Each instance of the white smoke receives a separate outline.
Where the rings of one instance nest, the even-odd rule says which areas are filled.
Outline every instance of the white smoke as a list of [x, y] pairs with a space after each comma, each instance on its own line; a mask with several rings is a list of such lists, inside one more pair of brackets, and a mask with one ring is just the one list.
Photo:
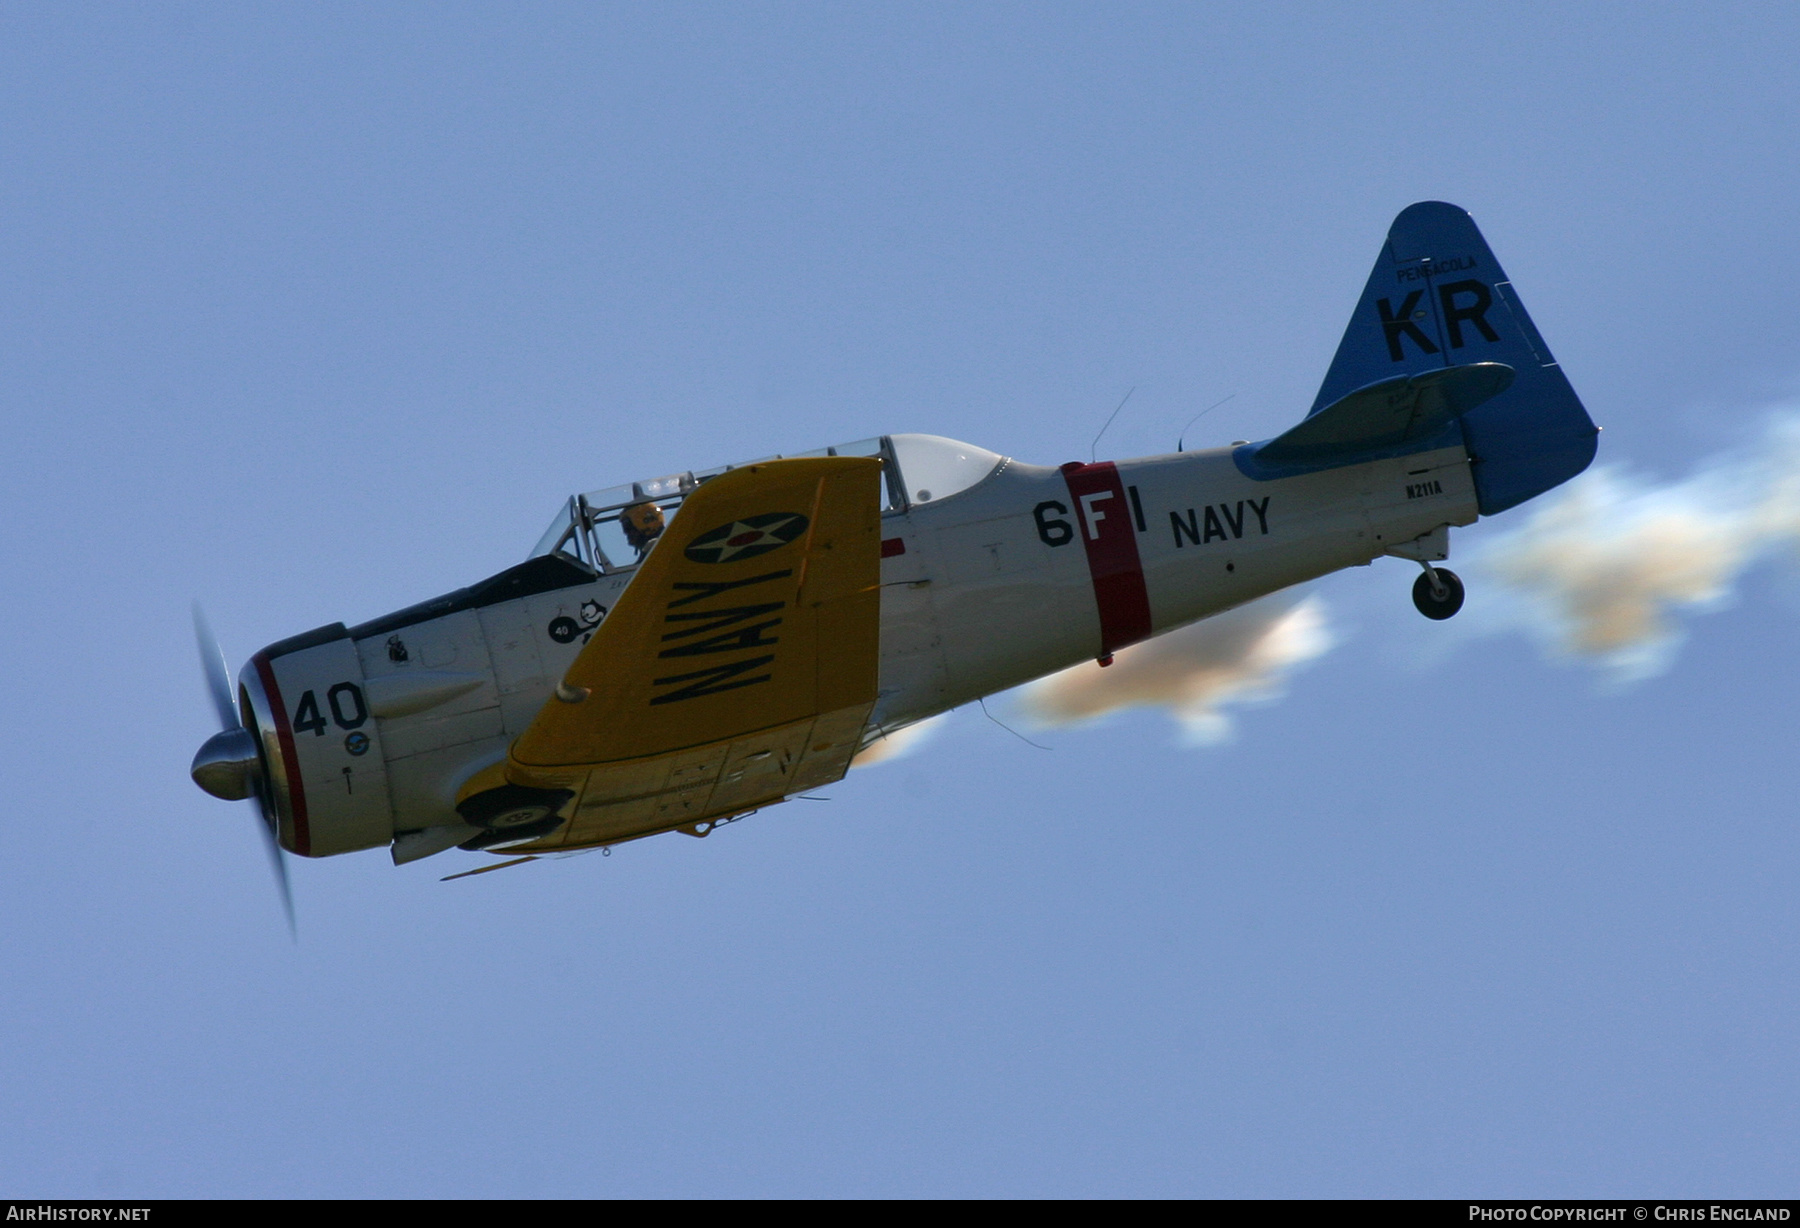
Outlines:
[[1229, 738], [1232, 728], [1226, 706], [1280, 698], [1290, 671], [1329, 650], [1334, 641], [1327, 627], [1324, 606], [1318, 598], [1281, 592], [1118, 651], [1108, 668], [1088, 661], [1030, 685], [1021, 699], [1025, 712], [1041, 725], [1081, 724], [1115, 711], [1140, 706], [1165, 706], [1182, 725], [1189, 744], [1213, 744]]
[[1560, 653], [1596, 662], [1621, 682], [1644, 677], [1666, 668], [1683, 636], [1679, 615], [1715, 608], [1727, 600], [1738, 577], [1758, 559], [1800, 541], [1800, 417], [1778, 417], [1749, 452], [1714, 458], [1688, 479], [1658, 484], [1610, 467], [1593, 470], [1540, 500], [1521, 525], [1486, 543], [1475, 556], [1475, 569], [1498, 582], [1515, 600], [1499, 618], [1532, 625]]
[[868, 767], [906, 757], [930, 740], [947, 716], [947, 712], [886, 733], [855, 754], [850, 766], [854, 768]]

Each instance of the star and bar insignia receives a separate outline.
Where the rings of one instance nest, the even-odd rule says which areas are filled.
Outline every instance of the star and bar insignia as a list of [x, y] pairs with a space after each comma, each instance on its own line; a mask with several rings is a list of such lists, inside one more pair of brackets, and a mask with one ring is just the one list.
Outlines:
[[807, 517], [798, 513], [772, 512], [737, 520], [709, 531], [695, 538], [685, 549], [686, 558], [699, 563], [727, 563], [764, 554], [790, 542], [805, 532], [809, 522]]

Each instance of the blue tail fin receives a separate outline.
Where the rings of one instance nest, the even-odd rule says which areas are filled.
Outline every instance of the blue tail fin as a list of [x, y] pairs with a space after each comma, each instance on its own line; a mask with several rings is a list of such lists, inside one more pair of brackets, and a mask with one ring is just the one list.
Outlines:
[[1472, 457], [1479, 512], [1489, 516], [1545, 492], [1585, 469], [1595, 455], [1597, 431], [1470, 216], [1456, 205], [1426, 201], [1406, 208], [1396, 219], [1309, 416], [1376, 382], [1468, 364], [1503, 363], [1516, 371], [1511, 386], [1459, 418], [1464, 441]]

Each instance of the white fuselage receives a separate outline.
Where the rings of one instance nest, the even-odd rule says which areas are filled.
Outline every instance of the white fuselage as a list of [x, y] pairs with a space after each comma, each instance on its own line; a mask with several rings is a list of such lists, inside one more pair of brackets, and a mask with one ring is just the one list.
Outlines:
[[1106, 597], [1096, 579], [1089, 548], [1108, 534], [1129, 533], [1139, 562], [1152, 635], [1347, 566], [1360, 565], [1446, 525], [1468, 525], [1477, 516], [1467, 456], [1461, 447], [1271, 481], [1254, 481], [1240, 472], [1227, 449], [1118, 462], [1116, 493], [1079, 499], [1062, 470], [1006, 462], [990, 479], [950, 500], [889, 517], [887, 537], [903, 540], [906, 551], [883, 560], [881, 692], [874, 721], [890, 729], [1108, 653]]

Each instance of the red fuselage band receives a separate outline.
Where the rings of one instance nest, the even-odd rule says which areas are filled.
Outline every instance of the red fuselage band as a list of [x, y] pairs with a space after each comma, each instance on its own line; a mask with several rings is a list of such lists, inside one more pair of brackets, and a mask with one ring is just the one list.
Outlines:
[[1070, 493], [1076, 530], [1085, 547], [1101, 628], [1100, 656], [1148, 637], [1153, 632], [1150, 609], [1133, 523], [1133, 509], [1116, 467], [1111, 461], [1092, 464], [1069, 463], [1061, 468]]
[[293, 829], [293, 852], [306, 857], [311, 854], [308, 812], [293, 733], [283, 698], [271, 666], [266, 657], [259, 653], [253, 659], [274, 719], [286, 777]]

